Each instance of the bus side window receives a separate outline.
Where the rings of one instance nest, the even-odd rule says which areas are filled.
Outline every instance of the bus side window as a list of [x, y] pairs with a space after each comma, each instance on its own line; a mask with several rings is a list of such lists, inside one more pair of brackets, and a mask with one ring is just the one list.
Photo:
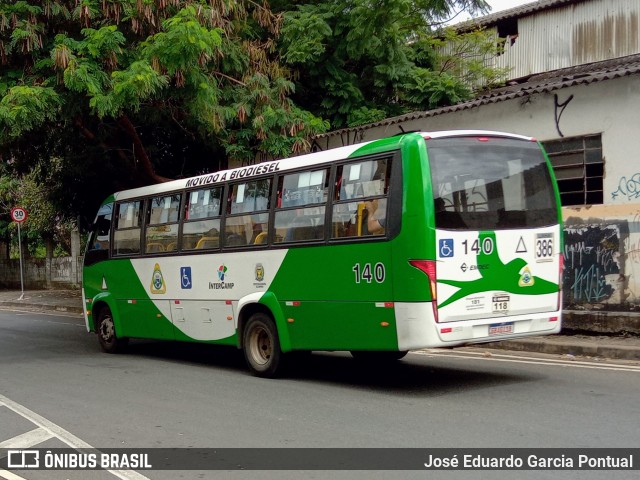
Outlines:
[[391, 162], [389, 158], [360, 161], [339, 166], [337, 171], [336, 194], [334, 201], [332, 213], [332, 238], [338, 238], [384, 235], [387, 215], [387, 196], [389, 188], [389, 182]]
[[86, 249], [84, 262], [86, 266], [91, 265], [109, 258], [110, 237], [111, 223], [113, 208], [113, 202], [105, 205], [101, 206], [95, 219], [93, 228], [90, 234]]
[[136, 200], [122, 203], [117, 205], [117, 214], [114, 235], [114, 254], [118, 255], [139, 254], [141, 249], [141, 240], [140, 242], [142, 219], [142, 200]]
[[148, 200], [147, 219], [147, 223], [145, 231], [145, 253], [159, 253], [178, 250], [177, 249], [179, 210], [181, 196], [178, 194], [154, 197]]
[[213, 187], [189, 192], [187, 198], [185, 205], [185, 220], [183, 225], [182, 242], [182, 250], [198, 250], [219, 248], [220, 244], [220, 224], [222, 187]]
[[256, 239], [263, 233], [267, 233], [269, 220], [269, 203], [272, 179], [268, 178], [230, 185], [224, 236], [223, 241], [223, 246], [230, 247], [264, 244], [264, 234], [261, 238], [260, 242], [256, 244]]
[[94, 228], [91, 235], [91, 240], [88, 245], [88, 250], [109, 250], [110, 233], [113, 205], [114, 204], [108, 204], [102, 206], [98, 212], [94, 224]]
[[275, 231], [274, 243], [320, 240], [324, 239], [324, 231], [326, 203], [328, 196], [328, 186], [329, 172], [326, 168], [289, 174], [279, 178], [278, 191], [280, 195], [274, 221]]

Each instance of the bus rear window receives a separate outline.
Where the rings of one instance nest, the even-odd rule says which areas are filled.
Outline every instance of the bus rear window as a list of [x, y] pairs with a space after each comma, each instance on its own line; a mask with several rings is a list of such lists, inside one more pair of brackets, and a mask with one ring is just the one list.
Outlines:
[[459, 137], [428, 140], [427, 145], [433, 185], [436, 228], [448, 229], [488, 230], [547, 226], [558, 222], [553, 183], [542, 151], [537, 143], [532, 141], [490, 137]]

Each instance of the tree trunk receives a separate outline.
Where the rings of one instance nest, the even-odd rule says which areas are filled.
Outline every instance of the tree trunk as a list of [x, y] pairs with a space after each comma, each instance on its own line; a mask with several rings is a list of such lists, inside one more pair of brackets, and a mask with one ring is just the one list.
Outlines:
[[46, 251], [46, 258], [49, 259], [53, 258], [54, 254], [54, 249], [55, 247], [54, 242], [52, 238], [44, 238], [45, 245]]

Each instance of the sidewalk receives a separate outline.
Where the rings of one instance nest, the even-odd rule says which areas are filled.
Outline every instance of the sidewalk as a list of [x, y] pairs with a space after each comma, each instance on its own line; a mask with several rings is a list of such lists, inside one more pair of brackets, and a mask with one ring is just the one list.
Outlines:
[[[540, 353], [565, 355], [569, 357], [589, 357], [634, 360], [640, 361], [640, 336], [606, 335], [592, 335], [572, 334], [568, 332], [560, 335], [534, 337], [476, 345], [475, 348], [487, 348]], [[80, 316], [83, 314], [82, 295], [80, 290], [33, 290], [25, 291], [23, 299], [19, 299], [21, 292], [13, 290], [0, 290], [0, 308], [11, 308], [43, 311], [64, 312]]]
[[21, 290], [0, 290], [0, 307], [23, 309], [42, 311], [54, 311], [83, 315], [82, 294], [81, 290], [25, 290], [24, 295], [21, 300]]

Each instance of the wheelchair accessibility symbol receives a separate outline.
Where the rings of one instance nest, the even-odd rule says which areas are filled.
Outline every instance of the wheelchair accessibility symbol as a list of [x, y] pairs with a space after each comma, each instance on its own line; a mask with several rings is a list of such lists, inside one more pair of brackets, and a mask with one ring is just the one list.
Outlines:
[[184, 289], [191, 289], [192, 287], [191, 272], [191, 267], [181, 267], [180, 271], [181, 283], [181, 288]]
[[440, 239], [439, 242], [439, 257], [444, 258], [454, 257], [454, 243], [453, 239]]

